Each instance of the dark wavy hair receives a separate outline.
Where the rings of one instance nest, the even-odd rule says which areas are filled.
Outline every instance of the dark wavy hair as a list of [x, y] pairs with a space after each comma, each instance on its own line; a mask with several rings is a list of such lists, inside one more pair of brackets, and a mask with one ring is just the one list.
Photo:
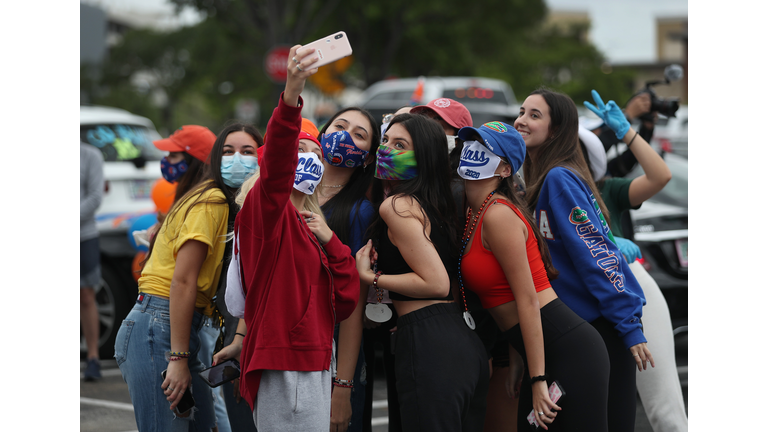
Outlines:
[[[427, 214], [431, 215], [440, 225], [444, 225], [448, 231], [452, 250], [457, 250], [458, 246], [456, 211], [450, 185], [451, 179], [451, 169], [448, 152], [446, 151], [447, 141], [444, 131], [438, 123], [424, 116], [408, 114], [400, 114], [392, 119], [387, 130], [396, 124], [401, 124], [410, 135], [413, 144], [418, 173], [414, 179], [401, 181], [389, 192], [388, 196], [394, 196], [393, 202], [401, 197], [410, 196], [417, 200], [421, 206], [424, 219], [428, 219]], [[370, 238], [377, 239], [386, 226], [378, 213], [378, 209], [385, 198], [383, 181], [375, 178], [372, 193], [373, 203], [378, 215], [369, 232]], [[426, 238], [426, 223], [424, 233]]]
[[528, 96], [539, 95], [543, 97], [549, 108], [550, 114], [550, 124], [549, 131], [552, 137], [538, 149], [536, 164], [532, 163], [529, 152], [526, 156], [523, 167], [525, 174], [527, 204], [531, 211], [535, 209], [544, 180], [551, 169], [558, 167], [564, 167], [575, 173], [589, 188], [596, 199], [607, 222], [610, 226], [609, 212], [594, 181], [590, 170], [579, 145], [578, 130], [578, 112], [575, 104], [570, 97], [546, 88], [539, 88]]
[[[229, 208], [229, 219], [232, 220], [238, 209], [235, 199], [238, 189], [227, 186], [224, 182], [221, 173], [221, 162], [224, 144], [228, 135], [234, 132], [242, 131], [247, 133], [252, 137], [259, 148], [264, 143], [262, 135], [253, 125], [244, 123], [235, 122], [227, 124], [217, 137], [205, 164], [203, 164], [202, 169], [196, 169], [194, 178], [199, 180], [191, 186], [184, 186], [187, 190], [180, 195], [178, 189], [182, 186], [181, 182], [177, 187], [177, 194], [173, 204], [163, 224], [169, 223], [173, 218], [179, 216], [178, 211], [189, 199], [194, 199], [182, 217], [186, 219], [193, 206], [200, 204], [227, 204]], [[213, 198], [203, 200], [202, 195], [209, 190], [218, 188], [225, 196], [224, 200]], [[142, 268], [150, 258], [157, 235], [151, 241], [147, 255], [142, 264]], [[189, 170], [182, 178], [187, 177]]]
[[380, 144], [380, 129], [374, 117], [367, 110], [357, 107], [347, 107], [334, 114], [325, 124], [319, 132], [318, 141], [336, 119], [346, 112], [355, 111], [363, 115], [368, 121], [370, 126], [369, 135], [371, 139], [371, 145], [366, 161], [366, 165], [354, 168], [354, 172], [345, 186], [322, 206], [323, 213], [328, 215], [327, 224], [334, 232], [342, 243], [349, 245], [351, 238], [351, 221], [358, 217], [360, 206], [360, 201], [368, 196], [375, 172], [376, 153]]

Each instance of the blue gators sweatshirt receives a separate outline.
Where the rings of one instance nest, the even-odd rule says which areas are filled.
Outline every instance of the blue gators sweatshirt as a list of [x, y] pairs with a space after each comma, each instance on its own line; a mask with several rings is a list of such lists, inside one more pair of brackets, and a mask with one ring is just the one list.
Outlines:
[[566, 168], [558, 167], [549, 171], [542, 186], [536, 207], [535, 215], [541, 234], [546, 240], [555, 267], [559, 272], [559, 277], [550, 283], [561, 300], [588, 323], [602, 316], [612, 323], [627, 348], [645, 341], [640, 320], [645, 299], [642, 290], [621, 253], [614, 243], [610, 230], [591, 191], [578, 175]]

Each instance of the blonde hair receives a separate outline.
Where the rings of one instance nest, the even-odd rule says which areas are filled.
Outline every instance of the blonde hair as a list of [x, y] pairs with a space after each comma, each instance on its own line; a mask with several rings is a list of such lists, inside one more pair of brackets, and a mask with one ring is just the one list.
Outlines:
[[[255, 173], [242, 184], [235, 198], [235, 202], [241, 209], [248, 193], [253, 187], [260, 175], [260, 169], [257, 169]], [[308, 195], [307, 196], [304, 202], [304, 206], [303, 210], [313, 212], [323, 220], [323, 222], [327, 223], [319, 204], [316, 194]]]

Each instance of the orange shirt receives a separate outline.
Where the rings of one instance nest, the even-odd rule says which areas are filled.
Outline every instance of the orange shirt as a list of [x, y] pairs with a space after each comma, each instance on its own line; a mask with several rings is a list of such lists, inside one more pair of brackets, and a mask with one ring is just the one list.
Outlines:
[[[462, 279], [466, 289], [470, 289], [478, 295], [484, 308], [491, 308], [515, 300], [514, 296], [501, 266], [492, 252], [483, 247], [481, 238], [483, 214], [478, 222], [478, 230], [475, 234], [470, 251], [462, 257], [461, 267]], [[536, 237], [529, 224], [519, 210], [512, 204], [505, 200], [500, 199], [495, 201], [510, 207], [525, 224], [528, 231], [528, 237], [526, 243], [527, 256], [536, 291], [539, 292], [550, 287], [550, 283], [547, 276], [545, 267], [540, 254]]]

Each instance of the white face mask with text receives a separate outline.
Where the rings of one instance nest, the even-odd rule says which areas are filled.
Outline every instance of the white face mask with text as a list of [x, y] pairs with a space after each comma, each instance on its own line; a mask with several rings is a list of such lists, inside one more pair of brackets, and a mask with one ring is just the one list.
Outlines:
[[486, 147], [482, 144], [476, 141], [466, 141], [461, 154], [460, 163], [457, 172], [462, 179], [469, 180], [480, 180], [490, 178], [496, 176], [500, 176], [500, 174], [494, 174], [501, 160], [501, 158], [493, 153]]
[[312, 195], [315, 191], [315, 189], [322, 179], [324, 167], [318, 155], [312, 152], [299, 153], [299, 159], [295, 174], [294, 187], [297, 190], [307, 195]]

